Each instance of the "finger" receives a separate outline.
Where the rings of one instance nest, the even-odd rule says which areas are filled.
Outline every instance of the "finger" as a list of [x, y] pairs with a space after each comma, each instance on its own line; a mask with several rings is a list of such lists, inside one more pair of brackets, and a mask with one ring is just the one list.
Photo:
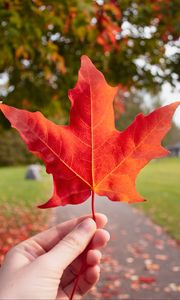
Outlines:
[[[92, 266], [100, 263], [100, 262], [102, 255], [100, 251], [98, 250], [92, 250], [92, 249], [88, 251], [86, 257], [82, 256], [79, 257], [70, 265], [68, 267], [64, 272], [61, 281], [61, 285], [63, 289], [65, 287], [77, 277], [82, 265], [83, 262], [83, 264], [87, 264], [87, 269], [88, 267], [88, 266]], [[85, 265], [85, 269], [86, 269], [86, 265]]]
[[[67, 278], [69, 274], [70, 275], [68, 271], [69, 267], [70, 269], [70, 273], [72, 273], [76, 275], [79, 271], [81, 267], [82, 264], [86, 258], [89, 252], [89, 251], [94, 250], [101, 248], [105, 246], [109, 240], [110, 236], [108, 232], [106, 230], [98, 229], [95, 233], [92, 239], [92, 241], [88, 247], [90, 250], [89, 249], [87, 253], [82, 253], [82, 255], [81, 255], [74, 260], [71, 265], [70, 264], [66, 270], [65, 270], [64, 274], [68, 273], [67, 276]], [[87, 263], [89, 264], [88, 261]], [[86, 250], [84, 251], [86, 252]], [[85, 254], [85, 256], [83, 255]]]
[[[94, 266], [89, 268], [88, 268], [85, 273], [82, 274], [79, 280], [79, 282], [77, 288], [75, 292], [75, 297], [83, 296], [85, 294], [98, 282], [100, 275], [100, 267], [97, 265]], [[71, 283], [65, 288], [64, 289], [65, 294], [69, 297], [70, 297], [74, 286], [74, 281]]]
[[[51, 249], [62, 239], [70, 232], [79, 224], [84, 220], [89, 217], [91, 217], [91, 215], [87, 215], [82, 217], [76, 218], [57, 225], [32, 237], [29, 239], [20, 243], [17, 247], [24, 248], [29, 252], [36, 251], [35, 256], [39, 256], [47, 252]], [[107, 222], [107, 217], [103, 214], [98, 213], [97, 215], [96, 213], [96, 224], [97, 228], [103, 228]]]
[[73, 231], [72, 231], [68, 234], [53, 248], [47, 253], [42, 256], [42, 258], [46, 260], [50, 265], [56, 269], [64, 270], [82, 253], [89, 243], [96, 231], [96, 224], [91, 218], [87, 218], [82, 222], [75, 227]]
[[96, 249], [100, 248], [105, 247], [107, 243], [110, 239], [110, 235], [109, 232], [103, 229], [97, 229], [95, 234], [91, 242], [89, 247], [92, 249]]
[[[64, 272], [63, 274], [62, 281], [62, 285], [65, 286], [73, 280], [75, 276], [79, 273], [79, 271], [81, 268], [82, 262], [84, 265], [84, 261], [88, 259], [88, 254], [91, 250], [90, 249], [87, 253], [87, 254], [83, 253], [72, 262]], [[100, 248], [105, 246], [107, 243], [110, 237], [109, 233], [105, 230], [101, 229], [97, 229], [95, 233], [89, 246], [88, 247], [93, 250], [94, 249]]]
[[87, 265], [92, 266], [93, 266], [97, 264], [101, 264], [100, 263], [102, 257], [102, 253], [98, 250], [94, 249], [96, 250], [92, 250], [92, 249], [88, 251], [86, 260], [87, 264]]

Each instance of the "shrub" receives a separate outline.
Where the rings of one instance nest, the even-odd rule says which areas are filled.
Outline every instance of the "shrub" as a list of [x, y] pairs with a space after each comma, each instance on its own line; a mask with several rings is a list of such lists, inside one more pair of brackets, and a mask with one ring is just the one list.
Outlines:
[[8, 130], [4, 131], [0, 131], [0, 166], [17, 165], [23, 165], [37, 162], [38, 160], [33, 154], [29, 153], [29, 152], [18, 134], [15, 130]]

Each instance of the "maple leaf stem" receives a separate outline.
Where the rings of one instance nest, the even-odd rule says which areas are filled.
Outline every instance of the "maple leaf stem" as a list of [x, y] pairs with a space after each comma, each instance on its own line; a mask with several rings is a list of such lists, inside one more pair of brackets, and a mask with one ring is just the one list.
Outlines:
[[91, 198], [91, 202], [92, 216], [93, 219], [96, 223], [95, 210], [95, 195], [93, 189], [92, 191]]
[[69, 300], [73, 300], [74, 295], [77, 288], [78, 283], [80, 278], [81, 273], [82, 275], [83, 268], [82, 266], [75, 280], [74, 284], [73, 289], [69, 298]]
[[[81, 268], [80, 269], [74, 282], [74, 284], [69, 300], [73, 300], [73, 298], [77, 288], [81, 274], [83, 273], [85, 264], [82, 264]], [[95, 194], [93, 190], [92, 189], [91, 198], [91, 204], [92, 214], [92, 218], [96, 223], [95, 210]], [[83, 257], [84, 259], [87, 253], [90, 248], [88, 247], [90, 246], [89, 244], [84, 253], [84, 255]]]
[[75, 292], [76, 292], [78, 285], [81, 275], [85, 272], [87, 265], [86, 261], [87, 253], [91, 248], [91, 242], [84, 251], [81, 256], [82, 260], [82, 264], [80, 269], [75, 280], [74, 281], [73, 289], [72, 290], [71, 294], [69, 298], [69, 300], [73, 300]]

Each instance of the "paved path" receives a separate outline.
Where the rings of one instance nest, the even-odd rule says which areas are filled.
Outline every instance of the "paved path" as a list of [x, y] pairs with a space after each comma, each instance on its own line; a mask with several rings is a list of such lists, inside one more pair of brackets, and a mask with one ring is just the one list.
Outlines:
[[[105, 213], [109, 218], [109, 222], [106, 228], [110, 231], [111, 237], [111, 241], [106, 249], [104, 249], [104, 254], [102, 262], [101, 280], [97, 286], [85, 299], [124, 299], [140, 300], [144, 299], [163, 300], [171, 300], [173, 299], [180, 300], [180, 250], [178, 245], [167, 235], [163, 231], [160, 227], [155, 225], [145, 216], [131, 205], [120, 203], [111, 202], [104, 197], [96, 198], [96, 211]], [[55, 222], [62, 222], [73, 217], [89, 213], [90, 209], [90, 200], [81, 205], [61, 207], [54, 210]]]

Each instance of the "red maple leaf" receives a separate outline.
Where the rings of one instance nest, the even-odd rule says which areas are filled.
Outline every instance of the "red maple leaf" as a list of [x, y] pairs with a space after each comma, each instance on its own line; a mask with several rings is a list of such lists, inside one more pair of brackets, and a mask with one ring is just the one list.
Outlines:
[[139, 282], [141, 283], [150, 284], [156, 282], [156, 281], [155, 277], [140, 276], [139, 278]]
[[69, 91], [69, 97], [71, 102], [70, 123], [68, 126], [62, 126], [56, 125], [47, 119], [39, 112], [34, 113], [18, 109], [2, 104], [0, 104], [0, 108], [13, 127], [17, 129], [30, 150], [41, 158], [45, 163], [47, 172], [53, 174], [54, 186], [54, 192], [52, 198], [45, 204], [39, 207], [45, 208], [69, 204], [77, 204], [83, 202], [90, 196], [91, 192], [103, 196], [107, 196], [110, 200], [117, 201], [137, 202], [143, 200], [136, 190], [135, 182], [138, 174], [143, 167], [152, 159], [167, 155], [168, 151], [160, 145], [162, 139], [169, 129], [173, 114], [180, 102], [176, 102], [158, 109], [146, 116], [139, 114], [132, 123], [125, 131], [121, 132], [115, 129], [114, 122], [113, 100], [117, 92], [117, 88], [109, 86], [101, 72], [97, 70], [88, 57], [83, 56], [77, 84], [74, 89]]

